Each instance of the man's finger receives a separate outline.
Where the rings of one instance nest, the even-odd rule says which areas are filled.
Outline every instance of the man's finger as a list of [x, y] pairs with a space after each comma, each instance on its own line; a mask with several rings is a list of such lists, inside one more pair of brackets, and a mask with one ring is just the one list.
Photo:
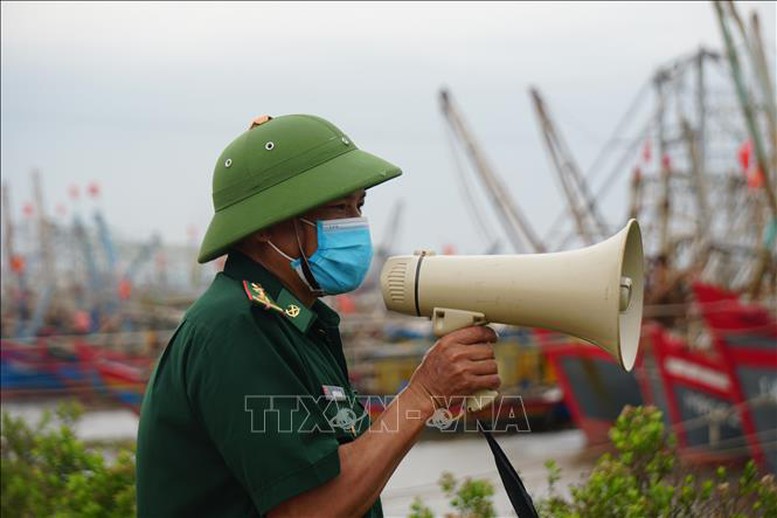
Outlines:
[[479, 376], [497, 374], [498, 372], [498, 366], [496, 361], [492, 359], [486, 359], [488, 360], [476, 361], [470, 362], [469, 369], [471, 373]]
[[492, 343], [496, 342], [498, 338], [496, 332], [489, 327], [483, 326], [472, 326], [449, 333], [446, 338], [455, 342], [465, 344], [488, 343]]
[[492, 345], [484, 343], [467, 345], [464, 350], [464, 354], [467, 359], [475, 361], [493, 359], [495, 356], [494, 350]]
[[501, 384], [501, 380], [498, 374], [489, 374], [491, 375], [475, 376], [474, 383], [478, 390], [484, 389], [488, 389], [495, 390], [499, 388]]

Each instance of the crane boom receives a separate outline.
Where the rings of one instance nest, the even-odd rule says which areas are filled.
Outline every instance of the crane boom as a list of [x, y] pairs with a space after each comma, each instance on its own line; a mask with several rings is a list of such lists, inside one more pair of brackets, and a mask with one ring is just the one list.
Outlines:
[[533, 229], [524, 215], [509, 196], [505, 187], [496, 176], [475, 141], [452, 102], [450, 95], [446, 90], [442, 90], [440, 94], [441, 108], [454, 133], [464, 145], [495, 205], [501, 216], [500, 220], [514, 248], [519, 252], [525, 251], [527, 247], [534, 252], [545, 252], [546, 248]]
[[578, 232], [585, 243], [589, 245], [607, 236], [607, 227], [596, 206], [594, 199], [589, 190], [584, 178], [569, 149], [556, 129], [538, 89], [531, 88], [530, 93], [541, 130], [545, 141], [547, 153], [550, 157], [566, 196], [569, 207], [577, 226]]
[[476, 201], [467, 179], [467, 174], [459, 156], [459, 150], [456, 144], [456, 137], [453, 130], [450, 126], [445, 126], [445, 131], [451, 154], [460, 185], [460, 191], [475, 221], [479, 234], [488, 243], [487, 255], [496, 254], [500, 246], [499, 240], [495, 238], [492, 229], [486, 222], [481, 204]]

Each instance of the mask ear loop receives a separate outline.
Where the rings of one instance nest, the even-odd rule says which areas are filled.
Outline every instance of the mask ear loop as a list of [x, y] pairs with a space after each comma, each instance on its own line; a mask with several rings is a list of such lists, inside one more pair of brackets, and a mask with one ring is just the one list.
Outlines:
[[295, 231], [295, 235], [298, 245], [300, 253], [301, 262], [300, 264], [303, 274], [308, 282], [312, 292], [318, 297], [325, 295], [324, 291], [320, 287], [320, 286], [316, 281], [309, 266], [308, 259], [304, 251], [299, 234], [297, 218], [296, 217], [293, 221]]

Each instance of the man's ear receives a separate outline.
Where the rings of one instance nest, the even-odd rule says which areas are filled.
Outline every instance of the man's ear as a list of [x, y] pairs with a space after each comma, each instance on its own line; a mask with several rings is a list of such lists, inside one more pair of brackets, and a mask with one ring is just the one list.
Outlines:
[[287, 219], [255, 232], [249, 237], [252, 241], [265, 244], [272, 240], [281, 238], [285, 233], [293, 233], [294, 231], [293, 221], [291, 219]]
[[251, 254], [264, 244], [265, 246], [270, 239], [269, 234], [265, 231], [257, 231], [243, 238], [235, 247], [237, 249], [245, 253]]
[[266, 243], [271, 240], [270, 239], [270, 235], [268, 231], [267, 233], [267, 230], [260, 230], [251, 235], [251, 239], [256, 241], [257, 242], [262, 243]]

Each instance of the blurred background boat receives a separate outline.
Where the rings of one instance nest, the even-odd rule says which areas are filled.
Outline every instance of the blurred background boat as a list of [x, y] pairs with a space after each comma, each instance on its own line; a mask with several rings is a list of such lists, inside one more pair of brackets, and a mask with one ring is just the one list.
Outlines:
[[[697, 461], [738, 462], [752, 456], [773, 472], [777, 453], [777, 338], [774, 333], [777, 290], [774, 241], [777, 234], [777, 204], [774, 186], [777, 163], [777, 113], [773, 77], [763, 44], [757, 14], [745, 25], [733, 3], [713, 3], [724, 44], [723, 52], [702, 48], [679, 57], [658, 68], [648, 78], [587, 174], [583, 173], [561, 135], [538, 88], [529, 91], [550, 162], [567, 203], [545, 238], [540, 237], [495, 173], [448, 91], [440, 92], [442, 110], [449, 125], [453, 152], [464, 154], [493, 202], [492, 206], [515, 253], [556, 251], [594, 244], [615, 233], [629, 217], [641, 223], [647, 264], [645, 326], [637, 366], [631, 374], [621, 371], [610, 356], [591, 345], [540, 330], [534, 331], [576, 426], [584, 431], [590, 445], [606, 444], [608, 431], [624, 406], [651, 403], [662, 409], [667, 423], [679, 438], [682, 455]], [[598, 209], [618, 177], [631, 170], [629, 212], [614, 226]], [[477, 222], [481, 207], [466, 194], [465, 199]], [[465, 169], [457, 159], [458, 175], [466, 185]]]

